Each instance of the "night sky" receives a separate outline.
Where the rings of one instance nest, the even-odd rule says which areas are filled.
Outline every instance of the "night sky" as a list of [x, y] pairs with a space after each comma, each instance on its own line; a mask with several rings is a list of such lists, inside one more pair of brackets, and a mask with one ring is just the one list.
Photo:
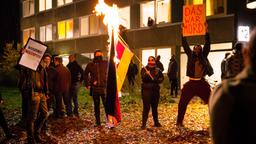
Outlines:
[[20, 32], [20, 22], [19, 17], [20, 13], [20, 9], [19, 4], [20, 6], [19, 0], [5, 0], [1, 3], [0, 16], [1, 20], [0, 25], [0, 55], [2, 52], [3, 47], [6, 42], [20, 42], [20, 36], [19, 38]]

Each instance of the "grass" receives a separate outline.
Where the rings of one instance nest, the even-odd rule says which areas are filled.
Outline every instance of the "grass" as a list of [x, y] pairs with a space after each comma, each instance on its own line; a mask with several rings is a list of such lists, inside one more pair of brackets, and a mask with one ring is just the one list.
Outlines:
[[3, 109], [13, 110], [16, 109], [20, 109], [21, 107], [21, 95], [19, 89], [14, 87], [0, 87], [0, 89], [2, 96], [4, 100]]

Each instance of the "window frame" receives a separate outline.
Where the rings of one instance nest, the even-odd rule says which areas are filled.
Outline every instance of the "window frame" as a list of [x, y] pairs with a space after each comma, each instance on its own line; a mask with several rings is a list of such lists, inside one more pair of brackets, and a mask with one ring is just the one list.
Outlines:
[[[47, 10], [52, 9], [52, 0], [48, 1], [50, 0], [39, 0], [39, 12], [42, 12]], [[44, 1], [44, 7], [41, 11], [40, 9], [40, 1]], [[49, 8], [47, 8], [47, 5], [49, 1], [51, 4]]]
[[[31, 16], [35, 14], [35, 1], [33, 0], [24, 0], [22, 3], [22, 15], [24, 18], [27, 17]], [[26, 10], [25, 5], [26, 3], [28, 6], [28, 10], [27, 11], [29, 12], [25, 13]], [[30, 8], [34, 7], [33, 8], [33, 9]]]
[[[26, 41], [31, 37], [31, 38], [35, 39], [35, 35], [36, 31], [35, 32], [35, 27], [28, 27], [30, 28], [23, 29], [22, 32], [22, 37], [23, 45], [27, 44], [26, 43], [24, 40], [24, 35], [25, 31], [28, 31], [29, 32], [28, 37]], [[34, 35], [32, 38], [31, 34], [32, 36], [32, 31], [34, 31]]]
[[[58, 40], [61, 40], [71, 39], [74, 38], [74, 19], [72, 18], [70, 19], [62, 20], [57, 22], [57, 32]], [[59, 36], [59, 24], [60, 22], [64, 22], [65, 26], [64, 25], [65, 29], [65, 34], [64, 38], [62, 38], [60, 39]], [[72, 37], [67, 37], [67, 22], [70, 21], [71, 21], [73, 26], [72, 27]]]
[[60, 7], [71, 4], [72, 2], [73, 4], [73, 0], [71, 0], [71, 1], [67, 3], [66, 0], [62, 0], [63, 2], [63, 4], [59, 4], [59, 0], [57, 0], [57, 7]]

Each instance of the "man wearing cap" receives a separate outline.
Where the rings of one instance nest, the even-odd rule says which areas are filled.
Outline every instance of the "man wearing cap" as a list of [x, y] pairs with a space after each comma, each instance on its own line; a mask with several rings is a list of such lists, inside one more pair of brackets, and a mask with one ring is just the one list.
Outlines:
[[94, 53], [94, 57], [93, 61], [88, 63], [85, 69], [84, 74], [84, 82], [87, 89], [90, 89], [90, 94], [93, 98], [94, 104], [94, 108], [96, 121], [96, 125], [94, 126], [99, 126], [101, 125], [100, 116], [100, 97], [101, 99], [105, 109], [106, 101], [106, 97], [107, 71], [107, 61], [105, 60], [103, 60], [103, 54], [101, 50], [96, 50]]

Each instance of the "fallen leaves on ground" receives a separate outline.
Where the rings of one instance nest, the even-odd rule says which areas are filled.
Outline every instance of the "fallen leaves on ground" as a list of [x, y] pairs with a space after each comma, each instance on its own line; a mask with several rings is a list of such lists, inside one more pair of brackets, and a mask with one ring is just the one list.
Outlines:
[[[84, 107], [80, 108], [80, 117], [66, 117], [61, 119], [49, 118], [49, 136], [43, 134], [43, 138], [47, 139], [47, 143], [56, 144], [79, 144], [90, 143], [94, 144], [123, 143], [135, 144], [152, 143], [161, 143], [184, 144], [202, 144], [211, 143], [208, 130], [209, 125], [208, 110], [207, 105], [202, 104], [199, 99], [194, 99], [188, 106], [185, 117], [184, 122], [185, 127], [176, 127], [175, 123], [177, 115], [177, 105], [178, 99], [175, 99], [176, 103], [161, 102], [158, 109], [159, 115], [159, 120], [162, 125], [160, 128], [153, 127], [153, 122], [151, 112], [150, 112], [146, 130], [140, 130], [141, 122], [142, 102], [130, 101], [129, 104], [122, 104], [122, 122], [118, 126], [113, 129], [108, 128], [102, 122], [102, 127], [94, 127], [94, 115], [92, 107]], [[0, 141], [7, 143], [26, 143], [25, 132], [16, 126], [11, 126], [12, 130], [19, 136], [17, 139], [9, 140], [10, 141], [4, 140], [2, 130], [0, 130]], [[13, 113], [9, 113], [7, 117], [16, 116], [17, 110]], [[104, 118], [103, 109], [101, 109], [101, 118], [103, 122], [105, 122]], [[12, 124], [14, 122], [8, 122]]]

